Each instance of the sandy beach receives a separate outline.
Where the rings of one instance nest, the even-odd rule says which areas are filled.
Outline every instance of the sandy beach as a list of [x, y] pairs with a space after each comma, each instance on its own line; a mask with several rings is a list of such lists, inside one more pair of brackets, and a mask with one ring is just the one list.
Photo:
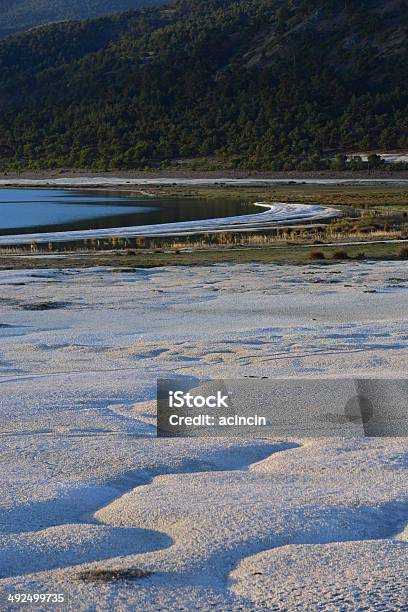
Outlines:
[[248, 171], [220, 168], [216, 170], [194, 170], [183, 164], [163, 169], [152, 169], [148, 171], [134, 170], [117, 170], [106, 172], [99, 172], [88, 169], [71, 169], [67, 168], [55, 170], [26, 170], [18, 172], [11, 171], [0, 173], [1, 184], [21, 185], [22, 182], [34, 184], [38, 181], [45, 182], [60, 181], [71, 184], [76, 184], [80, 181], [89, 182], [95, 180], [102, 182], [135, 181], [146, 180], [150, 182], [165, 181], [176, 179], [182, 182], [194, 180], [210, 182], [224, 180], [236, 180], [245, 181], [254, 179], [261, 180], [287, 182], [309, 180], [316, 183], [323, 179], [336, 182], [344, 180], [383, 180], [396, 179], [408, 180], [408, 172], [404, 170], [375, 169], [365, 170], [344, 170], [340, 172], [331, 170], [309, 171], [268, 171], [252, 170]]
[[[407, 553], [408, 491], [407, 478], [408, 450], [405, 438], [311, 440], [305, 438], [246, 440], [242, 438], [156, 439], [155, 379], [173, 375], [196, 377], [296, 377], [317, 378], [346, 376], [405, 377], [408, 370], [407, 296], [408, 278], [404, 262], [360, 262], [326, 266], [228, 265], [124, 271], [119, 269], [1, 271], [1, 366], [0, 387], [2, 463], [0, 586], [3, 591], [68, 593], [67, 610], [88, 610], [97, 603], [101, 609], [135, 610], [212, 609], [351, 609], [382, 604], [390, 610], [407, 601], [407, 583], [403, 569]], [[147, 576], [133, 581], [83, 581], [77, 575], [86, 570], [139, 568]]]
[[0, 187], [36, 187], [107, 188], [141, 186], [180, 186], [199, 187], [224, 186], [228, 187], [247, 186], [259, 187], [290, 184], [315, 185], [354, 185], [391, 184], [403, 185], [408, 183], [408, 178], [405, 173], [393, 175], [389, 173], [374, 175], [367, 174], [363, 175], [344, 174], [344, 176], [336, 176], [324, 174], [308, 175], [295, 174], [293, 177], [288, 174], [266, 175], [228, 175], [228, 173], [186, 176], [185, 173], [172, 175], [152, 174], [148, 175], [144, 174], [139, 175], [122, 173], [121, 175], [96, 174], [92, 177], [88, 174], [82, 176], [77, 174], [64, 176], [48, 176], [40, 177], [36, 174], [30, 177], [12, 176], [5, 178], [0, 178]]

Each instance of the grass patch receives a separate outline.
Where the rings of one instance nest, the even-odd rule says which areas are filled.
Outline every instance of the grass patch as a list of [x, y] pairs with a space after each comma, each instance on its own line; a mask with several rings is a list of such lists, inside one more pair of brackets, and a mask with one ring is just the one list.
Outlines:
[[[136, 255], [129, 256], [125, 254], [110, 252], [67, 253], [65, 257], [54, 259], [50, 259], [38, 257], [34, 259], [21, 256], [0, 257], [0, 269], [46, 269], [87, 268], [96, 266], [111, 267], [130, 272], [154, 267], [207, 265], [223, 263], [232, 264], [259, 263], [269, 263], [303, 265], [311, 262], [310, 253], [316, 250], [316, 246], [291, 245], [277, 246], [252, 247], [178, 251], [178, 253], [169, 251], [161, 253], [142, 251], [138, 251]], [[406, 246], [397, 243], [387, 242], [347, 246], [348, 259], [396, 260], [406, 258]], [[318, 259], [314, 261], [327, 265], [334, 263], [333, 254], [341, 248], [335, 245], [331, 246], [320, 245], [318, 250], [324, 254], [324, 259]], [[41, 303], [40, 309], [46, 310], [57, 302]], [[57, 308], [66, 306], [66, 303], [58, 303]]]
[[245, 201], [288, 201], [307, 204], [312, 202], [330, 206], [346, 206], [359, 209], [377, 207], [385, 211], [408, 211], [408, 189], [406, 185], [400, 184], [378, 184], [338, 185], [292, 184], [288, 178], [288, 184], [264, 186], [226, 186], [221, 183], [217, 186], [190, 187], [184, 186], [170, 186], [166, 188], [156, 188], [156, 195], [164, 197], [185, 197], [209, 199], [220, 198], [233, 198]]

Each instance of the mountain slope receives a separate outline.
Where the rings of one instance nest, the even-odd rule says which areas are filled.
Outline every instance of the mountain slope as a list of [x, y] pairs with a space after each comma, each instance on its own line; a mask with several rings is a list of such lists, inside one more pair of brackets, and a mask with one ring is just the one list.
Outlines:
[[316, 168], [327, 150], [346, 150], [408, 148], [408, 78], [407, 43], [408, 11], [405, 2], [387, 0], [215, 0], [181, 0], [170, 7], [132, 12], [82, 23], [58, 24], [0, 42], [0, 153], [4, 165], [65, 166], [108, 168], [137, 168], [176, 157], [217, 156], [233, 165], [275, 169]]
[[162, 0], [60, 0], [56, 2], [52, 0], [3, 0], [0, 9], [0, 38], [40, 25], [67, 20], [84, 19], [137, 8], [163, 4]]

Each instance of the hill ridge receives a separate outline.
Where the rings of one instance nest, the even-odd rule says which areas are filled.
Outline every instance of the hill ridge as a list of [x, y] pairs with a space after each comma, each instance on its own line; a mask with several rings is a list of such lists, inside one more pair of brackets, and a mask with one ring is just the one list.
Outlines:
[[407, 47], [408, 11], [404, 1], [384, 0], [217, 0], [181, 0], [170, 6], [118, 14], [84, 22], [57, 24], [0, 42], [0, 151], [3, 167], [90, 167], [102, 170], [150, 167], [179, 158], [216, 158], [226, 166], [278, 170], [320, 170], [329, 152], [408, 149], [408, 74]]

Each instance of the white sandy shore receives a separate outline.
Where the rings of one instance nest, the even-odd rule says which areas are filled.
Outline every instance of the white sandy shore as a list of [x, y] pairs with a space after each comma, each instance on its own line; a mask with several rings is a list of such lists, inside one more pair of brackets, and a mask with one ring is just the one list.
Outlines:
[[[400, 609], [407, 605], [408, 445], [406, 439], [253, 440], [234, 439], [164, 440], [155, 439], [154, 385], [158, 376], [223, 377], [264, 376], [271, 377], [406, 376], [408, 371], [408, 276], [405, 262], [362, 262], [329, 266], [312, 265], [301, 267], [251, 264], [245, 265], [124, 271], [101, 269], [84, 270], [0, 271], [0, 438], [2, 443], [0, 517], [0, 589], [30, 592], [69, 592], [70, 600], [63, 610], [122, 610], [269, 609], [310, 610]], [[133, 568], [152, 571], [152, 576], [135, 582], [82, 583], [73, 578], [81, 568]], [[59, 307], [40, 310], [49, 301]]]
[[62, 177], [58, 178], [52, 177], [38, 179], [32, 178], [20, 178], [0, 179], [0, 187], [19, 186], [23, 187], [52, 186], [77, 187], [96, 187], [174, 185], [201, 186], [223, 185], [228, 186], [261, 186], [291, 184], [331, 185], [344, 184], [408, 184], [408, 178], [323, 178], [319, 177], [307, 178], [237, 178], [221, 177], [215, 178], [209, 177], [203, 178], [171, 177], [131, 178], [97, 175], [95, 176], [84, 176]]
[[193, 235], [208, 232], [216, 233], [221, 232], [240, 232], [269, 229], [282, 224], [319, 221], [337, 216], [339, 212], [333, 208], [316, 205], [291, 204], [283, 203], [268, 204], [263, 202], [256, 202], [254, 205], [267, 210], [254, 214], [209, 219], [139, 226], [133, 226], [99, 229], [33, 233], [0, 236], [0, 245], [17, 245], [35, 243], [42, 244], [50, 242], [75, 241], [96, 238], [102, 238], [149, 237]]

